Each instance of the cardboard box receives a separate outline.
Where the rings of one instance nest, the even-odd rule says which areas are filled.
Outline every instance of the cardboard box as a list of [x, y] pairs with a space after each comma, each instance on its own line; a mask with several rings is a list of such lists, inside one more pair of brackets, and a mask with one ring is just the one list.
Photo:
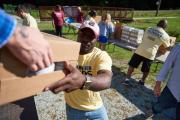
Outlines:
[[171, 39], [170, 43], [171, 45], [169, 46], [174, 46], [176, 41], [176, 37], [174, 37], [170, 36], [170, 41]]
[[[27, 76], [27, 71], [28, 71], [27, 67], [18, 60], [9, 52], [7, 48], [6, 49], [5, 47], [1, 49], [0, 56], [0, 105], [18, 100], [35, 95], [38, 93], [43, 91], [44, 87], [54, 82], [59, 80], [65, 76], [65, 75], [61, 70], [46, 74], [30, 76]], [[53, 61], [56, 62], [65, 61], [67, 60], [75, 66], [76, 66], [77, 61], [79, 53], [80, 45], [79, 43], [69, 40], [54, 36], [49, 34], [43, 33], [46, 40], [47, 39], [48, 40], [52, 48], [54, 54], [54, 58]]]
[[[167, 52], [167, 50], [162, 44], [158, 49], [158, 54], [163, 55]], [[170, 41], [171, 39], [170, 44], [170, 46], [174, 46], [176, 41], [176, 37], [174, 37], [170, 36]]]
[[120, 23], [116, 23], [115, 27], [114, 38], [120, 40], [121, 39], [122, 31], [122, 24]]

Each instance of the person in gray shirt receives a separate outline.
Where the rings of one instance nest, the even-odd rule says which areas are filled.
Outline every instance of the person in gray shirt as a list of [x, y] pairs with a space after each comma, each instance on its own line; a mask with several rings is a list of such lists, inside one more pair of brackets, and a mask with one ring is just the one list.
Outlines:
[[[163, 66], [159, 74], [156, 78], [156, 83], [154, 89], [154, 93], [158, 98], [157, 104], [156, 102], [153, 107], [153, 111], [156, 113], [161, 112], [167, 108], [176, 107], [176, 120], [180, 120], [180, 44], [178, 44], [172, 49]], [[161, 85], [162, 81], [166, 80], [167, 77], [169, 72], [170, 72], [170, 75], [167, 81], [167, 84], [161, 94]]]

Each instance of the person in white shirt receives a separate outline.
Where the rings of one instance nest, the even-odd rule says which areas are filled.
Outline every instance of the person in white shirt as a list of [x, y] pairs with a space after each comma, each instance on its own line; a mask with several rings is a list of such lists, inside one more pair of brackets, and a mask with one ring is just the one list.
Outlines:
[[158, 22], [156, 27], [151, 27], [146, 30], [144, 34], [142, 42], [138, 47], [132, 57], [130, 61], [129, 62], [129, 66], [124, 84], [127, 85], [129, 84], [129, 80], [134, 70], [134, 68], [137, 68], [142, 62], [142, 65], [141, 70], [143, 74], [141, 80], [139, 80], [139, 84], [142, 85], [144, 85], [146, 79], [149, 73], [151, 65], [153, 61], [154, 60], [159, 47], [162, 45], [164, 46], [164, 48], [168, 50], [170, 46], [170, 39], [169, 35], [165, 32], [165, 28], [166, 28], [168, 24], [167, 20], [163, 19]]
[[34, 28], [38, 28], [37, 22], [36, 21], [34, 17], [30, 15], [30, 14], [27, 9], [24, 5], [18, 5], [15, 9], [16, 12], [18, 16], [22, 18], [23, 19], [23, 23], [21, 23], [25, 26], [33, 27]]

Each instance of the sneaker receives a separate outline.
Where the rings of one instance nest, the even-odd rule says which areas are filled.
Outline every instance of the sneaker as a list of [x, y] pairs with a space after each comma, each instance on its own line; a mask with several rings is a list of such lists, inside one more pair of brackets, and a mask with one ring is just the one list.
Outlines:
[[139, 79], [139, 84], [144, 86], [145, 82], [144, 82], [140, 80]]
[[130, 86], [130, 82], [129, 78], [127, 78], [121, 83], [128, 86], [129, 84]]

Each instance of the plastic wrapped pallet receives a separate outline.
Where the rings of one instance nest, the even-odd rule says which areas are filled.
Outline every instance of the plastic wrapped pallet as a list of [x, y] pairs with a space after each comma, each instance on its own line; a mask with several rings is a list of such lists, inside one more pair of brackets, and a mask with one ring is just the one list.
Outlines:
[[143, 30], [134, 28], [132, 27], [127, 26], [123, 26], [122, 29], [122, 35], [121, 40], [128, 42], [131, 44], [135, 45], [135, 46], [139, 45], [142, 41], [143, 36], [144, 32]]

